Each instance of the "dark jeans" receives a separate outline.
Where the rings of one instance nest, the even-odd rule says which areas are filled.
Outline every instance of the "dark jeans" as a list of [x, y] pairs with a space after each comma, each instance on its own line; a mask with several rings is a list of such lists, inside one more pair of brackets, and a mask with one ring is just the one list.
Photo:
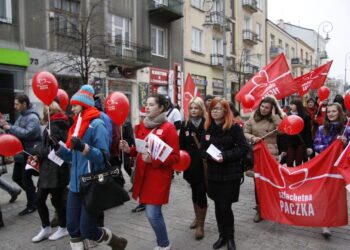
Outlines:
[[63, 199], [65, 191], [66, 188], [44, 189], [40, 188], [37, 190], [36, 201], [37, 207], [40, 218], [42, 223], [42, 227], [44, 228], [48, 226], [50, 226], [49, 213], [48, 206], [47, 208], [46, 202], [48, 195], [51, 194], [52, 196], [51, 201], [57, 213], [60, 227], [66, 227], [66, 208], [64, 203], [64, 199]]
[[208, 206], [207, 198], [207, 194], [205, 184], [204, 182], [198, 182], [200, 183], [192, 184], [191, 185], [192, 195], [192, 199], [193, 203], [197, 204], [200, 208], [204, 208]]
[[294, 167], [294, 160], [295, 162], [295, 166], [298, 166], [302, 164], [305, 154], [306, 149], [305, 145], [301, 144], [302, 145], [293, 146], [289, 146], [287, 152], [287, 166], [290, 167]]
[[231, 207], [232, 203], [223, 203], [215, 202], [215, 214], [220, 235], [226, 238], [233, 238], [234, 234], [234, 217], [233, 212]]
[[72, 238], [76, 238], [80, 237], [91, 240], [97, 241], [101, 238], [102, 234], [102, 230], [98, 226], [98, 215], [89, 214], [86, 210], [82, 202], [82, 199], [80, 193], [76, 193], [69, 191], [68, 197], [67, 208], [67, 228], [69, 233]]
[[35, 191], [36, 189], [33, 182], [32, 177], [32, 176], [36, 176], [39, 174], [34, 170], [25, 170], [25, 163], [21, 163], [15, 162], [13, 172], [12, 178], [14, 182], [15, 182], [26, 192], [27, 200], [27, 207], [31, 208], [35, 208]]

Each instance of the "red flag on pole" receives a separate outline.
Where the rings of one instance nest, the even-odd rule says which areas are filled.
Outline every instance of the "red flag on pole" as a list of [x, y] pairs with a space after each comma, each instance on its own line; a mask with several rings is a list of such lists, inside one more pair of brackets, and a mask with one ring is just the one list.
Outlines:
[[293, 79], [286, 60], [284, 54], [280, 54], [276, 59], [262, 69], [242, 87], [235, 97], [237, 101], [241, 102], [245, 95], [250, 94], [255, 98], [256, 102], [253, 109], [257, 107], [262, 98], [268, 95], [274, 95], [277, 99], [281, 99], [294, 93], [297, 92], [297, 89], [293, 82]]
[[343, 151], [334, 165], [338, 168], [337, 169], [339, 172], [343, 177], [346, 183], [346, 187], [349, 192], [350, 192], [350, 142], [345, 149]]
[[197, 96], [200, 97], [200, 94], [190, 74], [191, 73], [188, 73], [184, 87], [184, 95], [183, 102], [184, 116], [186, 120], [188, 116], [188, 105], [190, 101], [192, 98]]
[[330, 61], [325, 64], [305, 74], [294, 79], [294, 82], [297, 87], [300, 96], [302, 96], [306, 94], [310, 89], [316, 89], [320, 88], [324, 84], [333, 61]]

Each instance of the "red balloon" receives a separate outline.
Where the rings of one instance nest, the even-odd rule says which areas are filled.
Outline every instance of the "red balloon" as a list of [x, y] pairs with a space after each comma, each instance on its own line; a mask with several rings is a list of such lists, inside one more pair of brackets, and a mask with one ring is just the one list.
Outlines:
[[13, 156], [23, 151], [23, 147], [19, 139], [13, 135], [9, 134], [1, 134], [0, 137], [0, 155], [5, 156]]
[[69, 97], [67, 93], [62, 89], [58, 89], [57, 96], [59, 100], [60, 107], [61, 107], [63, 111], [66, 111], [69, 101]]
[[179, 162], [173, 165], [172, 168], [176, 171], [183, 171], [189, 168], [189, 166], [191, 162], [191, 158], [189, 154], [184, 150], [180, 150], [180, 157]]
[[112, 92], [106, 99], [105, 104], [105, 108], [106, 112], [113, 121], [114, 123], [121, 126], [126, 119], [128, 115], [130, 106], [128, 98], [122, 93], [120, 92]]
[[249, 109], [253, 107], [255, 103], [255, 100], [254, 96], [250, 95], [252, 94], [248, 94], [244, 96], [242, 100], [242, 104], [244, 108]]
[[347, 110], [350, 111], [350, 92], [347, 92], [344, 98], [344, 103]]
[[46, 71], [40, 71], [42, 72], [37, 72], [34, 76], [32, 80], [32, 86], [34, 93], [44, 104], [49, 105], [50, 105], [56, 96], [58, 91], [58, 84], [56, 79], [55, 76], [50, 73]]
[[323, 86], [319, 88], [317, 92], [318, 94], [319, 100], [322, 101], [328, 98], [328, 97], [330, 93], [330, 91], [328, 87]]
[[278, 130], [288, 135], [294, 135], [298, 134], [302, 131], [304, 126], [304, 122], [302, 118], [296, 115], [291, 115], [284, 117], [278, 127]]

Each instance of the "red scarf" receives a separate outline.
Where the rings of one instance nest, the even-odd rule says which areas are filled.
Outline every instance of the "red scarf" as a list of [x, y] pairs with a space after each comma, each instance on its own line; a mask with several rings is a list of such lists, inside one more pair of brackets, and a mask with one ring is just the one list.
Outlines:
[[[94, 107], [89, 107], [81, 112], [81, 119], [82, 117], [81, 125], [80, 129], [78, 133], [78, 138], [82, 139], [84, 135], [90, 124], [90, 121], [96, 118], [100, 117], [100, 111], [99, 111]], [[66, 145], [69, 149], [71, 146], [71, 139], [75, 129], [77, 123], [78, 117], [78, 115], [75, 115], [74, 118], [74, 122], [70, 129], [69, 128], [68, 137], [66, 143]]]
[[68, 121], [68, 117], [63, 113], [59, 112], [60, 113], [56, 113], [50, 116], [50, 121], [62, 120], [67, 121]]

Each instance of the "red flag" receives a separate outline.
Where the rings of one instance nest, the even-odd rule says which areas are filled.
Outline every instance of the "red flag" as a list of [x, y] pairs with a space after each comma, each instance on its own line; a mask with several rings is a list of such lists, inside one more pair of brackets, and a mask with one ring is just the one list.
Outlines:
[[254, 149], [254, 166], [256, 185], [259, 204], [262, 218], [280, 223], [298, 226], [323, 227], [340, 226], [348, 224], [346, 192], [344, 180], [334, 165], [337, 159], [342, 152], [343, 146], [341, 141], [336, 140], [323, 152], [307, 162], [299, 166], [292, 168], [279, 164], [269, 152], [265, 143], [261, 142], [256, 145]]
[[293, 79], [286, 60], [284, 54], [280, 54], [276, 59], [266, 66], [261, 70], [240, 89], [236, 96], [236, 100], [240, 102], [245, 95], [250, 94], [255, 98], [256, 102], [253, 109], [257, 107], [262, 98], [268, 95], [274, 95], [277, 99], [281, 99], [292, 94], [293, 93], [297, 92], [297, 89], [293, 82]]
[[347, 190], [350, 192], [350, 142], [345, 149], [343, 151], [334, 165], [338, 168], [337, 169], [339, 172], [343, 177], [345, 179], [346, 185]]
[[306, 94], [309, 90], [310, 89], [317, 89], [321, 87], [324, 83], [327, 77], [327, 75], [329, 71], [333, 61], [330, 61], [325, 64], [305, 74], [294, 79], [294, 82], [297, 87], [300, 96], [302, 96]]
[[197, 88], [190, 74], [191, 73], [188, 73], [184, 87], [184, 98], [183, 102], [184, 116], [186, 120], [188, 116], [188, 105], [191, 99], [197, 96], [200, 97], [200, 94], [198, 90], [197, 92]]

